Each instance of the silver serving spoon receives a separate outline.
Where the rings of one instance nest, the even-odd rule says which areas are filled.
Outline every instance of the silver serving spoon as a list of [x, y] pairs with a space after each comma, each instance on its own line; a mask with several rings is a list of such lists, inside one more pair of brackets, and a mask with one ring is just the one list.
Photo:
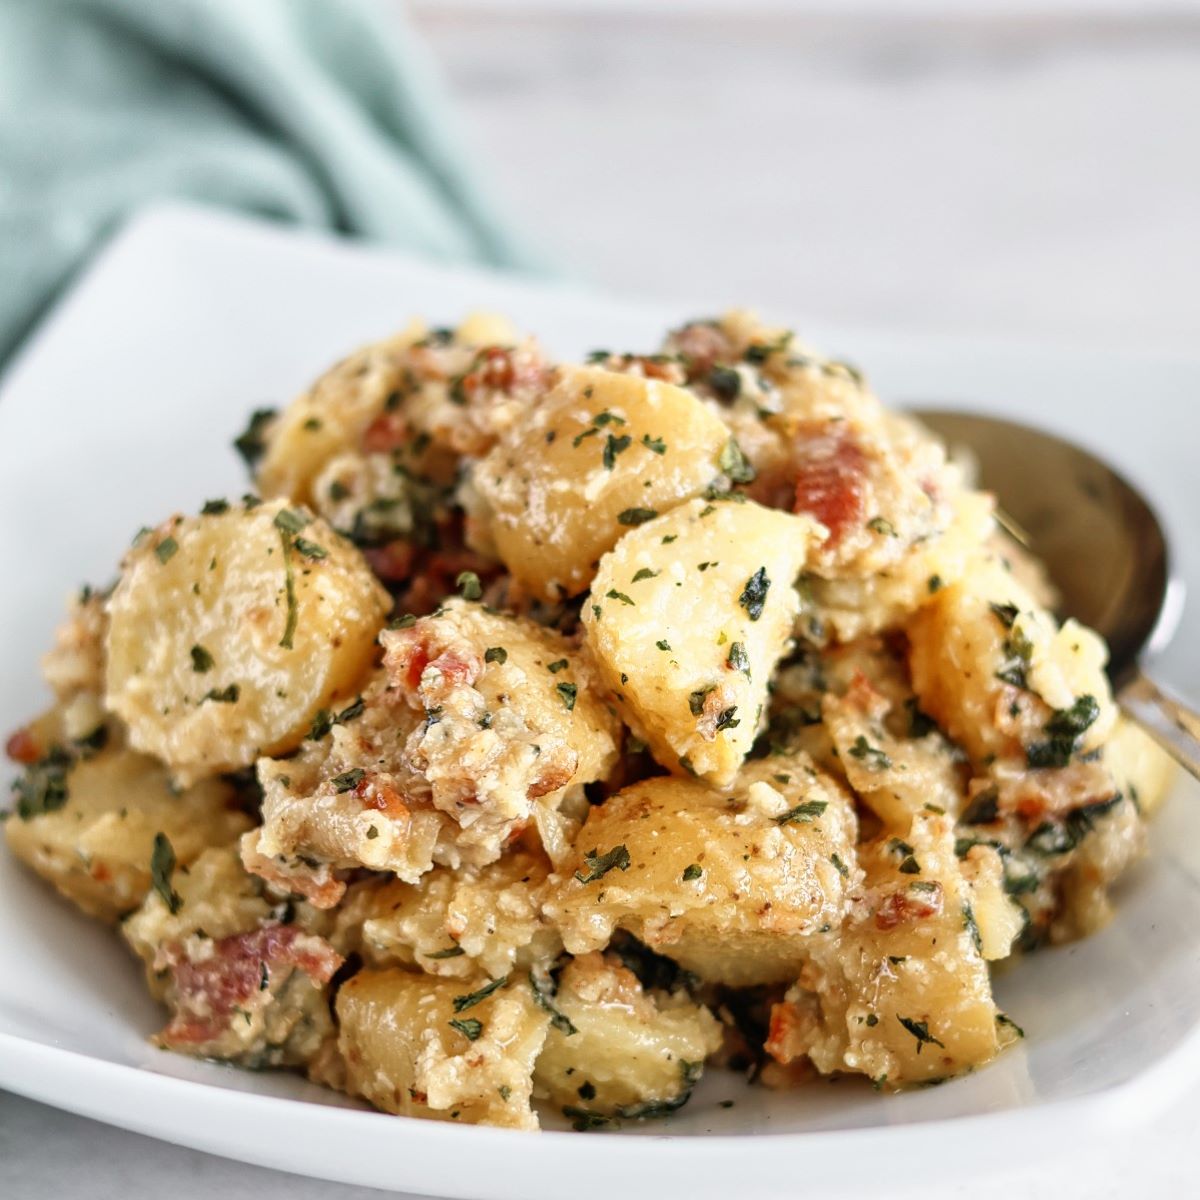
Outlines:
[[919, 409], [912, 413], [951, 446], [965, 448], [978, 465], [978, 484], [998, 497], [1001, 524], [1044, 562], [1061, 597], [1062, 612], [1093, 628], [1107, 640], [1110, 651], [1108, 671], [1119, 707], [1200, 780], [1200, 714], [1148, 678], [1143, 660], [1166, 644], [1177, 625], [1183, 602], [1182, 582], [1171, 579], [1168, 548], [1162, 527], [1148, 503], [1125, 479], [1099, 459], [1067, 441], [1028, 426], [996, 418], [960, 412]]

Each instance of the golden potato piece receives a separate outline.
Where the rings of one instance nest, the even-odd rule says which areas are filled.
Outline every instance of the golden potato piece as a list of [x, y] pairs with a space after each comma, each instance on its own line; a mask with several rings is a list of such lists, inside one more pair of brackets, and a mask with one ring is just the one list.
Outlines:
[[482, 971], [492, 978], [552, 962], [561, 950], [561, 937], [541, 916], [540, 907], [549, 865], [543, 857], [519, 849], [484, 867], [435, 868], [414, 885], [395, 880], [371, 880], [352, 886], [335, 914], [339, 934], [334, 943], [345, 952], [356, 951], [370, 967], [402, 966], [458, 979], [476, 976]]
[[767, 1051], [784, 1064], [806, 1055], [822, 1073], [858, 1072], [889, 1088], [937, 1081], [981, 1065], [992, 1059], [1016, 1028], [999, 1016], [993, 1002], [980, 931], [970, 906], [973, 894], [963, 878], [955, 854], [953, 824], [948, 816], [928, 815], [915, 818], [905, 840], [885, 835], [858, 849], [865, 876], [860, 901], [841, 930], [815, 945], [796, 986], [773, 1010]]
[[1104, 746], [1104, 761], [1123, 791], [1140, 809], [1146, 816], [1153, 815], [1162, 803], [1177, 773], [1175, 762], [1152, 738], [1131, 721], [1121, 718]]
[[729, 430], [692, 395], [672, 385], [596, 368], [567, 369], [556, 388], [511, 429], [473, 474], [474, 487], [484, 502], [490, 539], [509, 570], [535, 594], [554, 601], [585, 591], [600, 559], [630, 527], [703, 491], [722, 474], [722, 452], [729, 442]]
[[343, 960], [320, 934], [326, 919], [306, 904], [277, 903], [265, 895], [262, 881], [243, 872], [234, 847], [208, 848], [191, 866], [165, 872], [139, 911], [126, 920], [121, 932], [144, 963], [151, 992], [166, 1003], [172, 1018], [155, 1040], [165, 1048], [190, 1055], [235, 1062], [253, 1068], [306, 1065], [333, 1035], [327, 987]]
[[105, 703], [128, 725], [131, 745], [164, 761], [183, 782], [248, 766], [261, 754], [284, 753], [298, 745], [317, 710], [352, 697], [374, 655], [375, 639], [390, 603], [358, 552], [318, 520], [277, 502], [225, 509], [195, 518], [177, 517], [139, 539], [125, 561], [122, 577], [109, 602]]
[[49, 746], [39, 761], [27, 767], [25, 775], [16, 783], [17, 811], [3, 826], [11, 851], [87, 914], [111, 923], [140, 905], [152, 885], [151, 862], [157, 833], [169, 838], [177, 862], [185, 868], [208, 846], [226, 843], [250, 825], [249, 818], [234, 808], [232, 789], [222, 781], [206, 780], [177, 793], [162, 765], [119, 744], [110, 732], [111, 744], [87, 757], [60, 744]]
[[648, 744], [656, 760], [669, 770], [691, 773], [720, 785], [730, 782], [756, 737], [774, 669], [787, 647], [799, 603], [793, 583], [804, 562], [812, 527], [808, 520], [752, 504], [694, 500], [628, 533], [602, 561], [583, 615], [587, 638], [624, 719]]
[[708, 1057], [721, 1046], [720, 1026], [710, 1012], [681, 992], [674, 995], [647, 993], [632, 972], [615, 960], [595, 953], [571, 960], [562, 971], [553, 995], [540, 994], [553, 1011], [551, 1027], [534, 1071], [535, 1096], [546, 1099], [587, 1128], [615, 1118], [632, 1119], [665, 1116], [686, 1103]]
[[730, 791], [716, 791], [699, 782], [661, 776], [632, 785], [591, 810], [570, 859], [544, 909], [572, 954], [604, 948], [620, 926], [706, 980], [739, 986], [791, 980], [817, 934], [841, 922], [855, 873], [856, 818], [850, 799], [829, 777], [820, 775], [805, 756], [775, 756], [748, 763]]
[[344, 1065], [344, 1088], [389, 1113], [534, 1130], [539, 1124], [530, 1106], [534, 1062], [545, 1040], [549, 1015], [537, 1006], [526, 978], [515, 976], [469, 983], [393, 970], [362, 970], [344, 984], [337, 995], [338, 1050]]

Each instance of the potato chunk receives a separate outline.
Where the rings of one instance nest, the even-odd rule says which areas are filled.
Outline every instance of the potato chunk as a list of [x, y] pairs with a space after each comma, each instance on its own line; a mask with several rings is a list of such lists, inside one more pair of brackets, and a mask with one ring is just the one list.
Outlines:
[[193, 1056], [226, 1060], [252, 1067], [306, 1065], [332, 1035], [327, 986], [343, 960], [321, 935], [323, 917], [308, 905], [278, 904], [265, 894], [262, 881], [244, 872], [232, 847], [207, 849], [190, 868], [176, 869], [123, 926], [124, 937], [145, 964], [151, 991], [170, 1009], [171, 1020], [156, 1039], [163, 1047]]
[[565, 638], [530, 621], [491, 613], [479, 604], [454, 599], [436, 614], [384, 633], [385, 665], [364, 693], [361, 713], [326, 725], [319, 738], [292, 759], [260, 759], [257, 772], [264, 789], [263, 828], [246, 841], [247, 867], [282, 886], [296, 888], [324, 907], [337, 902], [344, 889], [329, 870], [365, 866], [414, 883], [434, 865], [491, 864], [543, 809], [554, 810], [569, 792], [608, 775], [617, 758], [620, 724], [601, 702], [587, 654]]
[[157, 762], [122, 746], [114, 733], [101, 727], [111, 742], [96, 753], [48, 740], [16, 785], [17, 811], [3, 827], [12, 852], [89, 915], [111, 923], [140, 905], [151, 886], [151, 862], [156, 833], [169, 838], [179, 865], [187, 867], [207, 846], [226, 843], [249, 825], [249, 819], [233, 807], [232, 789], [222, 781], [205, 780], [179, 793], [172, 789], [167, 771]]
[[793, 583], [803, 564], [812, 528], [811, 521], [754, 505], [695, 500], [627, 534], [601, 562], [584, 615], [586, 635], [625, 720], [647, 742], [656, 760], [669, 770], [692, 773], [720, 785], [730, 782], [756, 737], [773, 671], [788, 643], [799, 604]]
[[485, 867], [435, 868], [414, 885], [394, 880], [373, 880], [354, 885], [335, 915], [339, 933], [338, 948], [357, 951], [369, 966], [418, 968], [434, 975], [458, 978], [476, 977], [482, 970], [492, 978], [552, 962], [561, 950], [561, 937], [541, 916], [540, 907], [549, 865], [543, 857], [520, 849]]
[[720, 1026], [710, 1012], [681, 991], [675, 994], [646, 992], [634, 974], [615, 959], [592, 953], [570, 961], [562, 971], [553, 995], [543, 997], [556, 1013], [534, 1073], [534, 1092], [589, 1128], [613, 1118], [633, 1119], [668, 1115], [686, 1103], [707, 1059], [721, 1044]]
[[486, 505], [489, 538], [511, 572], [535, 594], [554, 601], [587, 589], [600, 558], [631, 526], [700, 493], [722, 474], [722, 451], [729, 441], [729, 430], [692, 395], [672, 385], [596, 368], [567, 369], [557, 387], [510, 430], [474, 473], [474, 487]]
[[369, 664], [389, 602], [359, 554], [325, 525], [279, 503], [225, 509], [195, 518], [176, 517], [141, 537], [124, 562], [122, 577], [109, 603], [106, 681], [108, 707], [127, 723], [132, 746], [162, 759], [183, 782], [251, 765], [259, 755], [287, 752], [297, 746], [317, 710], [352, 696]]
[[805, 756], [778, 756], [748, 763], [730, 792], [718, 792], [697, 781], [660, 777], [633, 784], [591, 811], [576, 841], [576, 855], [556, 879], [557, 887], [544, 907], [548, 917], [560, 927], [567, 950], [578, 955], [605, 947], [619, 926], [706, 980], [740, 987], [792, 979], [816, 934], [841, 921], [855, 874], [856, 817], [850, 799], [829, 777], [820, 775]]
[[767, 1051], [784, 1064], [806, 1055], [822, 1073], [850, 1071], [869, 1075], [880, 1086], [895, 1087], [938, 1080], [987, 1063], [1011, 1037], [993, 1002], [981, 935], [970, 906], [973, 893], [963, 879], [955, 854], [953, 825], [948, 816], [930, 815], [915, 818], [905, 840], [885, 835], [859, 848], [866, 879], [845, 926], [814, 947], [795, 988], [773, 1009]]
[[526, 977], [509, 977], [499, 988], [485, 978], [470, 983], [393, 970], [362, 970], [343, 985], [335, 1002], [339, 1025], [338, 1050], [344, 1065], [343, 1087], [385, 1111], [403, 1115], [536, 1130], [538, 1121], [530, 1106], [533, 1064], [544, 1043], [549, 1017], [536, 1003]]

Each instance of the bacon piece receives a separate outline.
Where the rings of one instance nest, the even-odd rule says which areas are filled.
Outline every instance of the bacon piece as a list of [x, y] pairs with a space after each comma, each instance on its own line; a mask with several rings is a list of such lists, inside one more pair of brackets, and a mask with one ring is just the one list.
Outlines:
[[246, 871], [261, 878], [281, 892], [302, 896], [319, 909], [333, 908], [339, 903], [346, 891], [346, 883], [337, 878], [327, 863], [312, 868], [298, 859], [283, 862], [258, 852], [256, 831], [252, 831], [243, 837], [240, 846], [242, 863]]
[[799, 1036], [802, 1031], [802, 1020], [795, 1004], [786, 1001], [771, 1005], [769, 1030], [764, 1049], [775, 1061], [785, 1065], [793, 1061], [802, 1051], [798, 1048]]
[[685, 326], [673, 334], [671, 340], [675, 349], [686, 361], [689, 379], [704, 378], [718, 361], [730, 362], [737, 358], [736, 349], [724, 332], [715, 325], [703, 322], [697, 322]]
[[555, 752], [548, 752], [543, 755], [542, 769], [529, 786], [527, 793], [528, 799], [535, 799], [554, 792], [567, 785], [575, 773], [578, 763], [578, 753], [564, 745]]
[[390, 676], [399, 682], [410, 693], [417, 693], [421, 699], [410, 695], [409, 702], [415, 707], [428, 707], [425, 701], [438, 699], [446, 690], [474, 683], [483, 669], [482, 658], [468, 647], [446, 647], [439, 644], [436, 630], [426, 626], [418, 625], [404, 631], [391, 642], [385, 654], [385, 666]]
[[935, 890], [917, 893], [911, 887], [889, 893], [876, 910], [875, 923], [879, 930], [888, 931], [903, 923], [929, 918], [939, 914], [943, 906], [943, 892], [940, 884], [934, 884]]
[[396, 539], [381, 546], [364, 548], [363, 553], [376, 576], [386, 583], [399, 583], [408, 579], [412, 574], [417, 552], [412, 544], [402, 539]]
[[374, 419], [364, 432], [362, 439], [362, 449], [368, 453], [389, 453], [410, 442], [412, 432], [408, 421], [398, 412], [384, 412]]
[[213, 942], [209, 953], [199, 960], [190, 959], [183, 943], [170, 943], [161, 950], [156, 966], [171, 971], [175, 1012], [160, 1038], [167, 1045], [195, 1046], [217, 1039], [226, 1029], [237, 1011], [267, 986], [297, 969], [303, 971], [315, 985], [326, 985], [344, 961], [325, 940], [293, 926], [270, 922], [253, 931], [231, 935]]
[[829, 530], [828, 546], [836, 546], [854, 527], [862, 525], [866, 519], [866, 487], [869, 464], [867, 456], [851, 434], [837, 425], [825, 424], [809, 424], [797, 436], [794, 459], [797, 468], [793, 511], [812, 516]]
[[397, 790], [377, 775], [368, 774], [362, 778], [354, 788], [354, 793], [363, 803], [364, 807], [377, 810], [394, 820], [405, 820], [411, 815], [410, 810]]
[[39, 761], [42, 756], [41, 748], [31, 731], [27, 728], [21, 728], [12, 733], [7, 740], [5, 750], [7, 757], [12, 761], [25, 765], [31, 765]]

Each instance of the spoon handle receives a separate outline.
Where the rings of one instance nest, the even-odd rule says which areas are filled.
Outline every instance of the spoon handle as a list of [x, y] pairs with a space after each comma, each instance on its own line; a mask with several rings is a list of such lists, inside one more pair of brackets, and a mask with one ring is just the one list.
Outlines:
[[1140, 672], [1118, 692], [1116, 699], [1123, 712], [1149, 734], [1191, 774], [1200, 780], [1200, 714], [1153, 682], [1144, 672]]

